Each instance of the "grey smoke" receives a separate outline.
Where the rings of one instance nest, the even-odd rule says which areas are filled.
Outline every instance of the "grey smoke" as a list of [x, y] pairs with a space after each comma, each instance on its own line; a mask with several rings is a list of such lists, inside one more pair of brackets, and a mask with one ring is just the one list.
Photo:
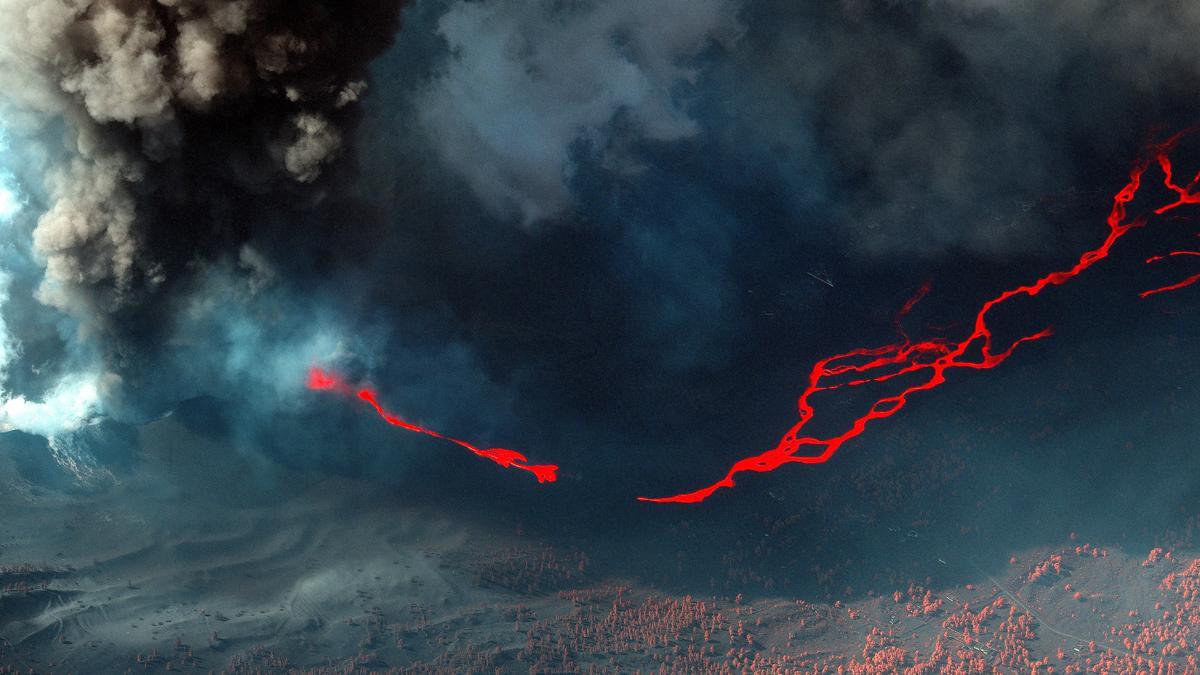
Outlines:
[[1128, 152], [1128, 138], [1162, 119], [1130, 117], [1151, 112], [1169, 98], [1189, 96], [1200, 79], [1200, 47], [1187, 37], [1200, 26], [1200, 9], [1185, 0], [1149, 2], [934, 0], [915, 2], [848, 0], [838, 3], [657, 2], [559, 3], [452, 2], [435, 26], [450, 51], [416, 99], [417, 116], [434, 151], [493, 214], [525, 225], [562, 216], [581, 205], [574, 181], [580, 144], [597, 149], [607, 170], [633, 173], [647, 161], [629, 149], [632, 140], [682, 144], [699, 139], [719, 144], [722, 160], [744, 161], [747, 154], [769, 148], [778, 171], [774, 177], [808, 200], [798, 214], [821, 198], [832, 222], [806, 225], [816, 240], [834, 236], [849, 250], [868, 259], [907, 254], [929, 259], [959, 250], [994, 258], [1034, 254], [1051, 246], [1061, 226], [1029, 208], [1041, 196], [1075, 189], [1074, 138], [1087, 137], [1102, 150]]
[[[0, 5], [0, 119], [13, 135], [27, 206], [15, 228], [34, 265], [10, 270], [12, 295], [31, 292], [70, 319], [42, 323], [36, 348], [27, 318], [8, 314], [11, 381], [3, 397], [26, 410], [22, 427], [58, 411], [81, 411], [51, 426], [70, 426], [97, 410], [135, 409], [148, 398], [165, 409], [184, 396], [248, 389], [268, 399], [245, 416], [269, 416], [272, 402], [287, 402], [312, 359], [353, 364], [417, 415], [457, 415], [460, 428], [527, 424], [569, 437], [590, 407], [631, 415], [629, 430], [671, 429], [670, 422], [625, 411], [657, 410], [664, 392], [738, 384], [760, 367], [860, 339], [840, 332], [876, 301], [890, 313], [918, 258], [922, 269], [980, 261], [1001, 266], [1076, 250], [1063, 241], [1096, 233], [1083, 207], [1103, 209], [1105, 177], [1120, 177], [1150, 123], [1175, 120], [1194, 90], [1200, 54], [1180, 26], [1197, 26], [1190, 3], [893, 1], [822, 3], [721, 0], [566, 1], [421, 0], [408, 17], [415, 24], [369, 78], [366, 65], [387, 48], [398, 21], [398, 2], [14, 1]], [[680, 408], [674, 430], [692, 427], [702, 415]], [[831, 274], [834, 290], [803, 276], [810, 268]], [[760, 364], [723, 372], [739, 357]]]
[[[627, 114], [643, 138], [674, 142], [700, 132], [676, 89], [696, 77], [698, 70], [690, 61], [715, 42], [733, 44], [741, 31], [732, 0], [625, 0], [598, 3], [512, 2], [489, 1], [453, 3], [436, 26], [450, 47], [450, 58], [417, 99], [420, 121], [443, 161], [460, 173], [491, 213], [530, 224], [557, 215], [570, 206], [571, 146], [579, 140], [601, 140], [616, 115]], [[626, 170], [636, 168], [617, 153], [609, 158]]]
[[[137, 340], [161, 341], [170, 331], [174, 301], [163, 294], [185, 294], [197, 287], [189, 277], [227, 273], [214, 263], [239, 256], [250, 283], [261, 285], [268, 261], [243, 245], [258, 236], [259, 217], [272, 203], [301, 204], [321, 199], [330, 189], [320, 185], [323, 174], [344, 152], [344, 139], [356, 119], [355, 104], [367, 89], [366, 64], [390, 44], [399, 26], [402, 0], [345, 3], [316, 0], [15, 0], [0, 4], [0, 117], [20, 148], [50, 148], [28, 152], [27, 164], [41, 171], [28, 191], [41, 194], [45, 204], [30, 234], [30, 254], [44, 270], [35, 295], [43, 303], [65, 313], [77, 325], [67, 350], [97, 354], [86, 375], [76, 371], [74, 391], [105, 392], [98, 382], [120, 383], [128, 366], [154, 360]], [[45, 389], [46, 397], [66, 385], [66, 380]], [[10, 392], [6, 400], [24, 400]]]

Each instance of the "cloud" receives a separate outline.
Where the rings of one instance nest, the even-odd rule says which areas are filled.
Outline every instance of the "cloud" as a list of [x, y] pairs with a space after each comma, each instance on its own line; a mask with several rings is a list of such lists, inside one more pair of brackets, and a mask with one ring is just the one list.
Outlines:
[[[1149, 127], [1175, 120], [1200, 79], [1200, 54], [1181, 26], [1200, 27], [1200, 15], [1193, 3], [1000, 2], [969, 0], [915, 3], [851, 2], [813, 6], [776, 1], [746, 6], [747, 35], [720, 68], [718, 102], [740, 149], [769, 143], [785, 154], [788, 148], [814, 149], [806, 170], [820, 176], [827, 188], [825, 210], [833, 224], [828, 229], [848, 252], [870, 259], [934, 258], [965, 253], [995, 259], [1044, 253], [1077, 225], [1062, 222], [1043, 208], [1046, 198], [1063, 200], [1091, 178], [1097, 160], [1119, 166], [1136, 151]], [[795, 166], [779, 162], [779, 172], [795, 172]]]
[[516, 4], [489, 0], [453, 3], [439, 21], [438, 30], [449, 45], [451, 55], [415, 103], [420, 120], [441, 159], [463, 177], [492, 214], [529, 224], [557, 215], [571, 203], [572, 146], [581, 141], [603, 146], [608, 127], [618, 115], [626, 116], [641, 138], [671, 142], [699, 132], [679, 88], [697, 76], [693, 60], [715, 42], [734, 43], [740, 31], [735, 4], [726, 0], [626, 0], [602, 3], [542, 1]]
[[[247, 424], [303, 408], [299, 380], [312, 361], [341, 365], [395, 394], [397, 407], [471, 435], [480, 430], [510, 439], [579, 437], [581, 428], [645, 440], [717, 436], [709, 413], [720, 402], [763, 393], [744, 409], [786, 398], [812, 352], [845, 346], [865, 314], [891, 311], [912, 275], [965, 259], [1003, 264], [1062, 253], [1064, 239], [1095, 235], [1085, 205], [1103, 209], [1105, 179], [1120, 178], [1148, 125], [1189, 114], [1198, 54], [1168, 23], [1195, 24], [1188, 5], [949, 2], [746, 3], [735, 0], [567, 1], [432, 0], [413, 5], [404, 37], [368, 75], [367, 65], [390, 46], [401, 3], [255, 0], [16, 0], [0, 4], [0, 119], [15, 135], [0, 182], [20, 206], [5, 231], [0, 265], [10, 277], [6, 306], [8, 424], [64, 429], [98, 412], [141, 421], [201, 393], [234, 397]], [[337, 421], [324, 431], [346, 449], [357, 442]], [[573, 443], [561, 452], [585, 464], [591, 448]], [[313, 429], [297, 423], [294, 433], [296, 451]], [[810, 279], [808, 270], [828, 273], [836, 289]]]
[[15, 429], [52, 438], [77, 429], [95, 418], [101, 411], [101, 388], [104, 378], [86, 374], [72, 374], [60, 380], [40, 401], [32, 401], [22, 396], [6, 397], [0, 404], [0, 426], [4, 431]]

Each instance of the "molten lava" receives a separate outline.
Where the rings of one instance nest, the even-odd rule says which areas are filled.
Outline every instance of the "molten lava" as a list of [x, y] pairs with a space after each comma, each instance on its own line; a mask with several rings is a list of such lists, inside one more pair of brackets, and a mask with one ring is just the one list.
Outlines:
[[531, 465], [522, 453], [510, 449], [500, 448], [479, 448], [468, 442], [447, 436], [428, 428], [405, 421], [383, 408], [374, 392], [366, 388], [355, 389], [333, 374], [314, 367], [309, 370], [307, 385], [309, 389], [332, 391], [346, 395], [352, 395], [364, 401], [373, 408], [378, 415], [389, 424], [414, 432], [453, 443], [479, 456], [490, 460], [505, 468], [514, 468], [530, 472], [537, 478], [538, 482], [554, 482], [557, 478], [558, 467], [554, 465]]
[[[1191, 285], [1200, 280], [1200, 274], [1195, 274], [1183, 280], [1162, 287], [1140, 292], [1140, 297], [1144, 298], [1155, 294], [1177, 290]], [[1154, 263], [1174, 257], [1189, 256], [1200, 256], [1200, 252], [1187, 250], [1177, 250], [1164, 255], [1153, 256], [1145, 260], [1147, 264]]]
[[[928, 284], [903, 306], [896, 319], [901, 342], [878, 347], [855, 349], [818, 360], [810, 371], [807, 386], [798, 399], [799, 419], [773, 448], [736, 462], [721, 480], [698, 490], [667, 497], [637, 499], [652, 502], [698, 503], [722, 488], [733, 488], [737, 473], [772, 471], [787, 463], [817, 464], [827, 462], [846, 442], [862, 434], [871, 421], [889, 418], [905, 407], [910, 395], [943, 385], [948, 371], [959, 368], [986, 370], [1002, 364], [1019, 345], [1051, 336], [1049, 328], [1021, 337], [1003, 348], [996, 346], [988, 319], [990, 311], [1020, 296], [1033, 297], [1050, 287], [1065, 284], [1105, 258], [1118, 240], [1147, 221], [1146, 215], [1129, 219], [1126, 206], [1136, 197], [1150, 163], [1156, 162], [1164, 174], [1163, 185], [1175, 195], [1175, 200], [1153, 210], [1159, 216], [1184, 205], [1200, 203], [1200, 173], [1186, 186], [1176, 185], [1169, 154], [1181, 139], [1197, 130], [1189, 128], [1152, 147], [1132, 168], [1128, 183], [1114, 195], [1112, 207], [1107, 219], [1108, 234], [1098, 246], [1083, 253], [1071, 267], [1050, 273], [1026, 285], [1014, 287], [983, 303], [975, 316], [973, 331], [959, 342], [941, 338], [912, 342], [898, 323], [928, 291]], [[898, 393], [876, 399], [865, 414], [852, 421], [844, 431], [831, 437], [820, 438], [801, 434], [815, 414], [812, 397], [819, 392], [888, 381], [903, 376], [919, 378], [917, 383], [905, 387]], [[1142, 293], [1142, 297], [1183, 288], [1200, 280], [1199, 274], [1184, 281]], [[1190, 251], [1175, 251], [1168, 256], [1198, 255]]]

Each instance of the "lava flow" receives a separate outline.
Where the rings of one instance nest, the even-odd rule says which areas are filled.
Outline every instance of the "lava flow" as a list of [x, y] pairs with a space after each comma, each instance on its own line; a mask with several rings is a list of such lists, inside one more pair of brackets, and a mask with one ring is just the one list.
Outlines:
[[[641, 501], [691, 503], [704, 501], [720, 488], [733, 488], [735, 475], [744, 472], [768, 472], [788, 463], [816, 464], [828, 461], [843, 444], [863, 433], [870, 422], [891, 417], [905, 407], [911, 394], [936, 388], [945, 382], [947, 371], [957, 368], [988, 370], [1001, 364], [1022, 344], [1051, 336], [1049, 328], [1022, 337], [997, 351], [987, 319], [990, 311], [1020, 296], [1035, 297], [1048, 287], [1063, 285], [1108, 256], [1115, 243], [1133, 229], [1146, 224], [1148, 216], [1127, 217], [1127, 205], [1133, 201], [1152, 162], [1156, 162], [1164, 174], [1163, 185], [1177, 197], [1152, 211], [1157, 216], [1187, 204], [1200, 204], [1200, 173], [1185, 187], [1175, 183], [1169, 154], [1181, 139], [1198, 131], [1194, 128], [1176, 134], [1160, 144], [1150, 146], [1146, 154], [1131, 169], [1128, 183], [1114, 195], [1112, 208], [1107, 218], [1108, 234], [1098, 246], [1083, 253], [1070, 268], [1046, 274], [1032, 283], [1012, 288], [983, 303], [975, 317], [973, 331], [963, 340], [934, 339], [914, 342], [899, 327], [899, 317], [907, 314], [929, 289], [926, 285], [902, 307], [897, 319], [901, 342], [879, 347], [855, 349], [821, 359], [810, 370], [807, 386], [798, 399], [799, 419], [773, 448], [736, 462], [720, 481], [695, 491], [659, 498], [639, 497]], [[888, 381], [905, 375], [924, 378], [896, 394], [879, 398], [841, 433], [827, 438], [800, 435], [815, 413], [811, 398], [819, 392]], [[1178, 289], [1200, 281], [1200, 273], [1181, 282], [1142, 293], [1142, 297]], [[1176, 251], [1168, 256], [1200, 255], [1190, 251]], [[803, 448], [813, 448], [817, 454], [799, 454]]]
[[[1139, 294], [1142, 299], [1159, 293], [1168, 292], [1181, 289], [1200, 281], [1200, 273], [1198, 273], [1184, 279], [1184, 280], [1161, 287], [1144, 291]], [[1189, 256], [1200, 256], [1200, 251], [1180, 250], [1163, 255], [1152, 256], [1146, 260], [1147, 264], [1158, 262], [1172, 257]]]
[[325, 390], [355, 396], [370, 405], [380, 417], [390, 424], [407, 430], [454, 443], [481, 457], [491, 460], [503, 467], [520, 469], [534, 474], [539, 483], [546, 482], [554, 482], [557, 478], [558, 465], [530, 465], [527, 458], [521, 453], [510, 449], [500, 448], [479, 448], [468, 442], [447, 436], [431, 429], [405, 421], [384, 409], [378, 401], [377, 395], [371, 389], [363, 388], [356, 389], [329, 372], [313, 367], [308, 372], [307, 387], [314, 390]]

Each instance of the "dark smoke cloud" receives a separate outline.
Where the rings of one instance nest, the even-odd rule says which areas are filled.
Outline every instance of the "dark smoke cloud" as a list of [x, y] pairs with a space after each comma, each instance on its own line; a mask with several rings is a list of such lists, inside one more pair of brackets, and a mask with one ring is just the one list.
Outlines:
[[[390, 45], [400, 22], [400, 0], [345, 3], [314, 0], [19, 0], [0, 7], [0, 82], [4, 124], [26, 144], [54, 148], [38, 162], [43, 174], [31, 190], [43, 191], [44, 208], [31, 232], [31, 255], [45, 269], [35, 297], [78, 322], [77, 336], [67, 338], [67, 350], [90, 347], [101, 362], [91, 366], [109, 385], [100, 395], [140, 398], [138, 372], [157, 370], [157, 348], [170, 339], [179, 308], [201, 301], [182, 297], [203, 290], [203, 275], [231, 273], [254, 293], [271, 283], [272, 264], [259, 249], [305, 248], [316, 239], [306, 228], [321, 226], [299, 216], [341, 188], [323, 176], [343, 154], [356, 117], [357, 102], [367, 89], [366, 64]], [[222, 268], [212, 264], [227, 257], [236, 264]], [[277, 223], [291, 216], [297, 219], [285, 229]]]
[[917, 285], [931, 277], [934, 291], [921, 307], [935, 323], [961, 319], [985, 294], [1078, 253], [1099, 231], [1108, 200], [1151, 126], [1190, 124], [1200, 56], [1188, 34], [1200, 17], [1186, 2], [738, 2], [734, 0], [525, 2], [422, 0], [411, 5], [394, 48], [399, 3], [138, 2], [12, 2], [1, 8], [0, 85], [28, 202], [28, 260], [12, 262], [6, 321], [15, 341], [8, 388], [27, 414], [8, 423], [25, 428], [54, 409], [145, 414], [201, 392], [236, 399], [238, 434], [295, 461], [332, 461], [341, 470], [410, 456], [477, 475], [515, 493], [531, 486], [481, 463], [453, 464], [342, 402], [302, 395], [301, 371], [315, 358], [375, 382], [394, 409], [432, 426], [564, 465], [564, 482], [614, 500], [710, 478], [732, 459], [772, 442], [793, 419], [797, 383], [815, 357], [890, 338], [890, 316]]

